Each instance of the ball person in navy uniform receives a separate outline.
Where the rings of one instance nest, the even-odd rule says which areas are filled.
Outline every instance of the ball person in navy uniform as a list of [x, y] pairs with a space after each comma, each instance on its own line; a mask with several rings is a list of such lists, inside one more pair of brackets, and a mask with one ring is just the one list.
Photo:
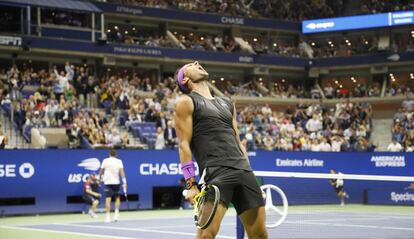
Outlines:
[[187, 199], [192, 203], [195, 195], [199, 192], [195, 178], [195, 166], [192, 158], [193, 154], [202, 174], [199, 182], [216, 185], [220, 191], [220, 202], [212, 222], [209, 227], [203, 230], [197, 229], [196, 238], [215, 238], [219, 230], [221, 222], [230, 203], [233, 204], [247, 232], [249, 238], [260, 239], [268, 237], [265, 225], [265, 213], [262, 193], [250, 166], [246, 151], [240, 141], [236, 120], [236, 109], [230, 98], [213, 97], [207, 84], [208, 74], [204, 68], [197, 61], [185, 65], [176, 72], [176, 80], [179, 88], [184, 93], [177, 102], [175, 114], [175, 122], [179, 145], [179, 153], [182, 169], [186, 182], [188, 192]]

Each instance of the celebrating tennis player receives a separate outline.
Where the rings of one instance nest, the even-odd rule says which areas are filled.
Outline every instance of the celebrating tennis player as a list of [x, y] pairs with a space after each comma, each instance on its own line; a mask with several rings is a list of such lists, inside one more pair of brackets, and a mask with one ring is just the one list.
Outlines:
[[177, 102], [175, 116], [176, 129], [179, 142], [179, 151], [181, 166], [186, 182], [187, 192], [186, 197], [190, 202], [194, 203], [194, 198], [199, 192], [195, 178], [195, 165], [192, 159], [193, 154], [202, 174], [199, 184], [214, 185], [218, 187], [220, 194], [220, 201], [210, 225], [204, 229], [198, 229], [196, 238], [215, 238], [219, 230], [222, 219], [230, 203], [232, 203], [241, 219], [249, 237], [256, 239], [267, 238], [267, 233], [265, 225], [265, 217], [264, 202], [260, 188], [250, 166], [246, 152], [240, 141], [236, 123], [236, 110], [230, 98], [213, 97], [207, 84], [208, 74], [204, 68], [196, 61], [185, 65], [178, 70], [176, 74], [177, 85], [184, 94]]
[[105, 222], [110, 223], [110, 213], [112, 197], [115, 197], [115, 208], [114, 221], [119, 221], [120, 196], [119, 192], [120, 188], [120, 177], [122, 178], [122, 182], [123, 190], [126, 196], [127, 189], [127, 185], [126, 180], [123, 163], [120, 159], [116, 158], [116, 152], [113, 148], [110, 152], [109, 157], [103, 160], [99, 174], [99, 178], [103, 180], [105, 187], [105, 209], [106, 213]]

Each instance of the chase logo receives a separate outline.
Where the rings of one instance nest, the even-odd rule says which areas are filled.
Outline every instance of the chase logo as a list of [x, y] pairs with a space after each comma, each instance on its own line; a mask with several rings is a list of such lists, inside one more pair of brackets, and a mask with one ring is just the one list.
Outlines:
[[86, 159], [82, 160], [83, 161], [76, 166], [82, 167], [87, 170], [93, 171], [97, 171], [100, 167], [100, 163], [99, 159], [95, 158], [90, 158]]
[[[0, 164], [0, 178], [13, 178], [17, 177], [16, 171], [17, 169], [17, 165], [15, 164]], [[22, 178], [27, 179], [31, 178], [34, 174], [35, 173], [35, 169], [31, 163], [26, 162], [26, 163], [21, 164], [18, 168], [18, 170], [19, 174]]]
[[35, 170], [32, 164], [28, 163], [23, 163], [19, 168], [19, 173], [23, 178], [27, 179], [32, 177], [35, 171]]

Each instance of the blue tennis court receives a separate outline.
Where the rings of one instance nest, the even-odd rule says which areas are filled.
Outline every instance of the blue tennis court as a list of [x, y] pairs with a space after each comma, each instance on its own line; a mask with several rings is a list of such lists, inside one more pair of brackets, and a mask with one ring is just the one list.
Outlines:
[[[93, 220], [84, 215], [64, 215], [29, 217], [21, 217], [1, 219], [5, 223], [1, 223], [0, 238], [14, 238], [13, 232], [25, 232], [26, 238], [33, 238], [29, 236], [38, 234], [43, 238], [55, 238], [57, 234], [61, 238], [70, 238], [74, 236], [78, 238], [135, 238], [144, 239], [151, 238], [162, 239], [185, 238], [194, 238], [196, 229], [193, 225], [192, 210], [159, 210], [157, 211], [148, 211], [126, 212], [122, 214], [122, 220], [110, 223], [104, 223], [102, 213], [99, 219]], [[286, 220], [281, 226], [269, 230], [269, 238], [414, 238], [414, 207], [347, 205], [343, 207], [335, 205], [321, 205], [317, 206], [290, 206], [290, 212]], [[229, 209], [217, 238], [236, 238], [236, 221], [234, 209]]]

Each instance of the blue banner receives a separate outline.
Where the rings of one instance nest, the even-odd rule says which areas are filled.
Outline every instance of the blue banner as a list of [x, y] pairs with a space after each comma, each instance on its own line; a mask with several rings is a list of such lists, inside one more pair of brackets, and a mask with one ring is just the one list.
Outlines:
[[308, 59], [273, 56], [255, 56], [236, 53], [223, 53], [208, 51], [187, 50], [167, 48], [158, 48], [142, 46], [119, 44], [106, 44], [102, 45], [95, 43], [66, 40], [62, 40], [38, 38], [23, 38], [27, 41], [30, 40], [30, 47], [69, 51], [74, 51], [122, 55], [142, 56], [149, 57], [169, 58], [186, 60], [191, 61], [195, 60], [204, 61], [224, 62], [233, 63], [259, 64], [264, 65], [276, 65], [296, 67], [305, 67], [308, 63]]
[[331, 18], [308, 20], [302, 22], [302, 32], [306, 34], [307, 33], [330, 32], [333, 31], [350, 30], [383, 27], [405, 25], [409, 24], [413, 24], [414, 20], [414, 11], [405, 11], [403, 12], [393, 12], [378, 14], [365, 15], [345, 17]]
[[151, 57], [179, 59], [189, 61], [194, 60], [233, 63], [265, 65], [271, 65], [295, 67], [299, 67], [303, 68], [308, 66], [317, 67], [342, 66], [382, 63], [412, 61], [414, 60], [414, 52], [407, 52], [390, 55], [385, 53], [372, 55], [345, 57], [335, 57], [329, 58], [311, 59], [265, 55], [249, 55], [234, 53], [223, 53], [207, 51], [188, 50], [165, 48], [158, 48], [132, 45], [110, 44], [100, 44], [96, 43], [68, 40], [63, 40], [28, 37], [23, 37], [23, 43], [31, 42], [29, 47], [45, 49], [49, 49], [67, 51], [76, 51], [86, 53], [95, 53], [138, 56]]
[[237, 25], [242, 26], [275, 29], [280, 29], [294, 31], [300, 31], [300, 23], [284, 21], [280, 21], [267, 19], [262, 19], [248, 18], [229, 16], [222, 16], [214, 14], [209, 14], [178, 10], [167, 9], [151, 8], [135, 6], [121, 5], [110, 4], [108, 3], [96, 2], [95, 4], [106, 13], [113, 13], [130, 15], [147, 17], [160, 18], [172, 20], [179, 20], [193, 22], [195, 18], [198, 22], [225, 25]]
[[[34, 205], [0, 205], [0, 210], [5, 214], [14, 214], [81, 211], [85, 204], [68, 202], [68, 197], [82, 196], [83, 184], [90, 172], [99, 172], [100, 163], [109, 155], [107, 150], [2, 150], [0, 154], [0, 201], [15, 198], [35, 198]], [[259, 151], [249, 153], [251, 164], [254, 170], [288, 172], [328, 173], [331, 167], [345, 174], [357, 174], [395, 176], [414, 176], [414, 153], [328, 153]], [[149, 209], [154, 207], [154, 187], [180, 187], [179, 180], [182, 176], [179, 163], [178, 152], [173, 150], [158, 151], [144, 150], [140, 151], [130, 150], [119, 150], [118, 157], [123, 160], [128, 183], [128, 193], [139, 195], [139, 201], [129, 201], [130, 209]], [[365, 181], [361, 180], [345, 180], [344, 188], [350, 196], [349, 202], [358, 203], [365, 202], [379, 204], [407, 204], [414, 205], [411, 199], [412, 191], [405, 191], [410, 182]], [[327, 179], [311, 179], [262, 177], [264, 183], [269, 183], [277, 185], [286, 193], [290, 204], [340, 203], [334, 190]]]

